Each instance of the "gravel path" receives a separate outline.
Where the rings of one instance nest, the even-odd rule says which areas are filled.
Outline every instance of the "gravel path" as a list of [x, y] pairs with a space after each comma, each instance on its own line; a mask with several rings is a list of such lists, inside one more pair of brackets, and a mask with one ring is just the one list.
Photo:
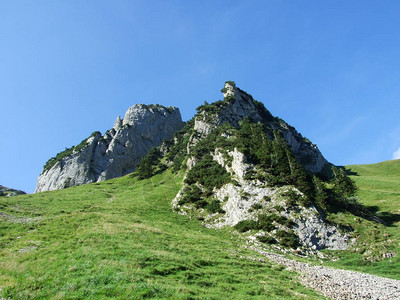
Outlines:
[[300, 273], [300, 279], [301, 283], [333, 299], [339, 299], [343, 300], [348, 299], [400, 299], [400, 281], [358, 272], [331, 268], [320, 266], [313, 266], [308, 263], [304, 263], [289, 259], [281, 255], [267, 252], [252, 247], [252, 249], [262, 254], [272, 261], [285, 266], [290, 270]]

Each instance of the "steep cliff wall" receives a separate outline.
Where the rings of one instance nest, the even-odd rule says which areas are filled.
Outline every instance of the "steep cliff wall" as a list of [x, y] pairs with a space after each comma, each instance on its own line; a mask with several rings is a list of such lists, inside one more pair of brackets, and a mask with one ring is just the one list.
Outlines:
[[134, 171], [141, 158], [147, 154], [150, 149], [160, 144], [163, 140], [172, 138], [175, 132], [184, 126], [178, 107], [164, 107], [160, 105], [148, 105], [138, 104], [129, 108], [122, 120], [118, 117], [112, 129], [103, 136], [97, 131], [79, 145], [63, 152], [48, 161], [38, 179], [35, 192], [54, 190], [119, 177]]

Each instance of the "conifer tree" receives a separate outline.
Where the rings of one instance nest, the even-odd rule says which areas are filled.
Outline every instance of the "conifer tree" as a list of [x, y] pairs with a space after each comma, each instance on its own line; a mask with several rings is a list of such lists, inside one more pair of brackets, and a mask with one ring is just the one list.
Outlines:
[[333, 167], [332, 170], [334, 175], [333, 184], [333, 191], [336, 199], [341, 202], [347, 206], [357, 204], [356, 198], [354, 197], [357, 190], [357, 187], [352, 179], [346, 175], [344, 168], [339, 168]]
[[311, 187], [306, 174], [304, 170], [297, 160], [296, 159], [293, 154], [288, 148], [286, 151], [287, 159], [290, 169], [290, 179], [289, 183], [294, 185], [299, 188], [299, 190], [306, 194], [307, 196], [311, 196]]
[[327, 208], [329, 196], [328, 190], [325, 185], [323, 181], [319, 178], [317, 176], [313, 175], [313, 180], [312, 178], [314, 189], [314, 197], [315, 201], [321, 208], [325, 210]]
[[273, 151], [271, 154], [271, 159], [272, 165], [275, 175], [280, 177], [281, 181], [285, 182], [289, 182], [290, 172], [290, 168], [287, 157], [287, 145], [285, 141], [278, 132], [274, 131], [275, 138], [272, 143], [272, 147]]
[[144, 179], [152, 177], [155, 173], [155, 169], [160, 160], [160, 154], [157, 148], [153, 148], [141, 161], [138, 166], [137, 170], [139, 179]]

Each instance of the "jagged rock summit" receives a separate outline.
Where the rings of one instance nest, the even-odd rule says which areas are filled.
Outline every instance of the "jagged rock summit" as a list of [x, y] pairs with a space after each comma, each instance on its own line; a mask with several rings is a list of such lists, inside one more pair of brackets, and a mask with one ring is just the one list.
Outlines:
[[212, 104], [213, 108], [211, 109], [206, 105], [199, 107], [199, 113], [195, 118], [195, 122], [194, 129], [199, 132], [200, 136], [205, 136], [216, 127], [224, 123], [227, 123], [235, 127], [239, 127], [239, 122], [246, 118], [254, 122], [258, 122], [266, 124], [271, 131], [275, 130], [280, 132], [290, 147], [296, 158], [303, 166], [307, 170], [313, 173], [318, 173], [323, 171], [324, 167], [329, 165], [327, 161], [323, 156], [315, 144], [313, 144], [307, 139], [297, 132], [295, 128], [289, 125], [284, 121], [271, 115], [261, 102], [254, 100], [252, 96], [238, 88], [235, 83], [231, 81], [227, 81], [222, 91], [224, 96], [224, 101], [218, 101]]
[[141, 158], [147, 154], [151, 148], [159, 145], [163, 140], [172, 138], [175, 132], [184, 126], [179, 109], [175, 107], [166, 107], [159, 105], [150, 105], [138, 104], [129, 108], [122, 119], [118, 116], [113, 127], [102, 136], [100, 132], [95, 132], [88, 138], [82, 141], [79, 145], [66, 150], [58, 154], [46, 163], [42, 173], [38, 179], [35, 192], [39, 192], [53, 190], [105, 180], [125, 175], [134, 171]]

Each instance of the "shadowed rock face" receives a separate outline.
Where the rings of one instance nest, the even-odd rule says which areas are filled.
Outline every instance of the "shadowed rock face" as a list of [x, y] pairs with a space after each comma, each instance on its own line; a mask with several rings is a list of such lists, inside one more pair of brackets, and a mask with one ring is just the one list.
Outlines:
[[72, 154], [59, 160], [49, 169], [45, 169], [39, 177], [35, 192], [39, 192], [53, 190], [95, 182], [101, 181], [125, 175], [134, 171], [141, 158], [147, 154], [151, 148], [159, 145], [163, 140], [172, 138], [175, 132], [182, 128], [184, 124], [182, 121], [179, 109], [175, 107], [164, 107], [160, 105], [147, 105], [140, 104], [130, 107], [126, 113], [122, 121], [119, 116], [112, 127], [103, 137], [99, 132], [95, 133], [86, 140], [86, 145], [78, 151], [74, 150]]

